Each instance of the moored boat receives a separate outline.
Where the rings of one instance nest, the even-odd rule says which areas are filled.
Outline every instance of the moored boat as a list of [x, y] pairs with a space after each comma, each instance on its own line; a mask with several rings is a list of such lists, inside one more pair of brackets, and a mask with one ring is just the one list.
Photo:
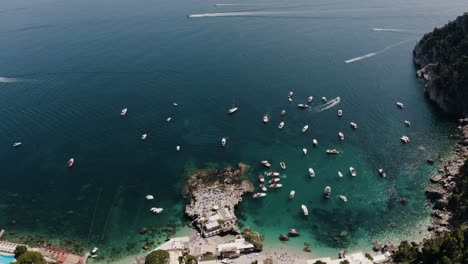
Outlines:
[[310, 107], [306, 104], [301, 104], [303, 103], [297, 105], [299, 109], [300, 108], [304, 108], [303, 109]]
[[125, 116], [128, 110], [129, 109], [125, 108], [121, 111], [121, 116]]
[[302, 132], [305, 133], [308, 129], [308, 127], [310, 126], [306, 125], [302, 128]]
[[315, 170], [314, 172], [313, 168], [309, 168], [308, 170], [310, 178], [311, 177], [315, 177]]
[[173, 106], [177, 106], [179, 105], [175, 102], [173, 102]]
[[410, 141], [409, 137], [405, 136], [403, 136], [400, 138], [402, 142], [406, 144], [410, 142]]
[[341, 132], [339, 132], [338, 135], [340, 139], [340, 140], [344, 140], [344, 134]]
[[406, 126], [410, 126], [411, 124], [411, 122], [406, 120], [405, 119], [404, 123]]
[[98, 250], [98, 247], [94, 247], [91, 252], [91, 254], [95, 254]]
[[22, 144], [22, 142], [16, 142], [13, 144], [13, 148], [14, 146], [15, 148], [21, 146]]
[[145, 198], [147, 200], [154, 200], [154, 196], [152, 195], [146, 195]]
[[263, 123], [265, 123], [265, 124], [269, 122], [269, 118], [268, 114], [265, 114], [263, 117]]
[[281, 161], [280, 163], [280, 167], [284, 170], [286, 169], [286, 164], [285, 163]]
[[221, 146], [224, 146], [222, 147], [226, 146], [227, 140], [224, 136], [221, 140]]
[[340, 109], [337, 111], [338, 117], [341, 117], [343, 113], [344, 112]]
[[180, 146], [176, 146], [176, 150], [179, 151], [180, 151], [181, 147]]
[[326, 199], [330, 198], [331, 194], [331, 188], [330, 186], [326, 186], [324, 190], [324, 196]]
[[401, 108], [404, 108], [404, 104], [400, 102], [396, 102], [396, 104], [399, 108], [403, 109]]
[[271, 165], [268, 160], [264, 160], [260, 162], [264, 165], [264, 166], [269, 168], [270, 166], [271, 168]]
[[288, 99], [289, 102], [292, 102], [293, 100], [290, 96]]
[[339, 177], [343, 177], [343, 173], [342, 175], [341, 171], [338, 171], [338, 175]]
[[290, 91], [288, 94], [288, 98], [291, 98], [293, 95], [294, 94], [293, 91]]
[[272, 178], [267, 182], [271, 183], [275, 183], [280, 181], [280, 178]]
[[279, 129], [282, 129], [284, 126], [285, 122], [283, 121], [281, 122], [280, 123], [278, 126]]
[[358, 129], [356, 128], [358, 127], [356, 123], [352, 122], [350, 122], [350, 126], [354, 129]]
[[286, 111], [284, 110], [281, 111], [281, 116], [284, 116], [286, 113]]
[[326, 152], [328, 154], [339, 154], [339, 151], [335, 149], [327, 149]]
[[157, 214], [161, 213], [164, 209], [163, 208], [159, 208], [154, 207], [150, 208], [150, 211]]
[[259, 177], [260, 182], [263, 182], [261, 183], [265, 182], [265, 179], [263, 175], [259, 175], [258, 177]]
[[377, 170], [379, 171], [380, 176], [385, 177], [386, 177], [386, 172], [382, 169]]
[[266, 173], [266, 175], [271, 177], [278, 176], [281, 174], [278, 172], [273, 172], [275, 171]]
[[350, 167], [349, 170], [352, 176], [356, 176], [357, 174], [354, 168], [352, 167]]
[[266, 185], [262, 183], [262, 184], [259, 185], [259, 187], [260, 187], [262, 191], [266, 192], [267, 190], [267, 189]]
[[74, 158], [70, 158], [67, 163], [67, 165], [68, 167], [72, 167], [74, 164]]
[[313, 96], [309, 96], [307, 100], [308, 103], [310, 104], [312, 101], [313, 100]]
[[306, 154], [307, 156], [307, 149], [306, 148], [302, 148], [304, 149], [302, 150], [305, 156]]
[[346, 196], [342, 195], [339, 195], [339, 197], [342, 201], [347, 202], [348, 201]]
[[238, 109], [238, 107], [233, 107], [229, 109], [228, 112], [230, 114], [231, 114], [235, 113]]
[[279, 183], [272, 183], [274, 184], [270, 184], [269, 187], [270, 188], [281, 188], [283, 185]]
[[170, 122], [172, 119], [172, 117], [168, 117], [166, 120], [166, 122]]
[[253, 196], [253, 198], [259, 198], [264, 197], [268, 194], [264, 193], [255, 193]]
[[296, 191], [292, 190], [289, 195], [289, 199], [293, 199], [295, 195], [295, 192]]
[[322, 100], [323, 102], [327, 102], [328, 101], [326, 97], [322, 97]]
[[307, 205], [302, 204], [301, 207], [302, 210], [304, 215], [307, 216], [308, 216], [308, 210], [306, 206]]
[[318, 143], [317, 139], [313, 139], [312, 142], [315, 148], [316, 146], [317, 148]]
[[143, 134], [141, 137], [141, 140], [145, 140], [147, 138], [147, 134]]

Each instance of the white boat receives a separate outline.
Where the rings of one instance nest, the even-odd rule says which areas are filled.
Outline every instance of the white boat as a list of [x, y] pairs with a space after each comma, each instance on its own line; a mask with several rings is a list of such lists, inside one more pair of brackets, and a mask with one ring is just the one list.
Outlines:
[[272, 178], [267, 182], [271, 183], [275, 183], [280, 181], [280, 178]]
[[296, 191], [292, 190], [289, 195], [289, 199], [293, 199], [295, 195], [295, 192]]
[[339, 132], [338, 135], [340, 139], [340, 140], [344, 140], [344, 134], [341, 132]]
[[269, 121], [269, 117], [266, 113], [263, 117], [263, 121], [264, 123], [268, 123]]
[[21, 142], [15, 142], [13, 145], [13, 147], [18, 147], [23, 143]]
[[310, 104], [312, 101], [313, 100], [313, 96], [309, 96], [307, 100], [308, 103]]
[[175, 102], [173, 102], [173, 106], [177, 106], [179, 105]]
[[305, 104], [301, 104], [303, 103], [297, 105], [299, 109], [300, 108], [304, 108], [304, 109], [309, 107], [309, 105]]
[[338, 171], [338, 175], [339, 177], [343, 177], [343, 173], [342, 175], [341, 171]]
[[315, 148], [318, 144], [318, 141], [315, 139], [313, 139], [312, 142]]
[[283, 121], [281, 122], [280, 123], [278, 126], [279, 129], [282, 129], [284, 126], [285, 122]]
[[91, 254], [95, 254], [98, 250], [98, 247], [94, 247], [91, 252]]
[[67, 163], [67, 165], [68, 167], [72, 167], [74, 164], [74, 158], [70, 158]]
[[306, 125], [302, 128], [302, 132], [305, 133], [308, 129], [308, 127], [310, 126]]
[[221, 140], [221, 146], [225, 147], [224, 146], [226, 145], [227, 141], [227, 139], [223, 137]]
[[343, 112], [340, 108], [337, 113], [339, 117], [341, 117], [343, 113]]
[[259, 175], [258, 177], [259, 177], [260, 182], [263, 182], [261, 183], [265, 182], [265, 179], [263, 175]]
[[382, 177], [386, 177], [386, 172], [382, 169], [377, 170], [379, 171], [379, 173]]
[[284, 171], [286, 168], [286, 166], [284, 162], [280, 162], [280, 166]]
[[286, 113], [286, 111], [284, 110], [281, 111], [281, 116], [284, 116]]
[[326, 152], [328, 154], [339, 154], [339, 151], [335, 149], [327, 149]]
[[121, 112], [121, 116], [127, 115], [126, 114], [128, 109], [126, 108], [124, 108]]
[[284, 185], [277, 183], [272, 183], [274, 184], [270, 184], [269, 187], [270, 188], [280, 188]]
[[180, 151], [181, 147], [180, 146], [176, 146], [176, 150], [179, 151]]
[[291, 97], [287, 99], [290, 101], [291, 103], [293, 100]]
[[322, 100], [323, 102], [327, 102], [328, 101], [326, 97], [322, 97]]
[[303, 152], [305, 156], [307, 153], [307, 149], [305, 148], [303, 148]]
[[354, 129], [358, 129], [356, 128], [358, 127], [356, 123], [352, 122], [350, 122], [350, 126]]
[[267, 190], [267, 188], [265, 184], [260, 184], [259, 187], [260, 187], [262, 191], [266, 192]]
[[301, 207], [304, 215], [307, 216], [308, 216], [308, 211], [307, 207], [303, 204], [302, 203]]
[[278, 172], [270, 172], [266, 173], [266, 175], [271, 177], [274, 176], [272, 177], [277, 176], [278, 176], [281, 174]]
[[238, 107], [232, 107], [234, 108], [230, 108], [228, 111], [229, 114], [231, 114], [235, 113], [238, 109]]
[[410, 140], [409, 137], [405, 136], [402, 136], [401, 139], [402, 142], [406, 144], [407, 142], [408, 144]]
[[93, 254], [89, 257], [93, 258], [97, 258], [99, 256], [97, 254]]
[[154, 200], [154, 196], [152, 195], [147, 195], [145, 196], [146, 200]]
[[259, 198], [264, 197], [268, 194], [264, 193], [255, 193], [253, 196], [253, 198]]
[[331, 194], [331, 188], [330, 186], [326, 186], [324, 190], [324, 196], [326, 199], [330, 198]]
[[271, 167], [271, 164], [267, 161], [269, 160], [264, 160], [260, 162], [262, 163], [260, 164], [262, 164], [266, 167]]
[[396, 104], [399, 108], [403, 109], [401, 108], [404, 108], [404, 104], [400, 102], [396, 102]]
[[411, 122], [406, 120], [405, 119], [404, 123], [406, 126], [410, 126], [411, 124]]
[[342, 201], [347, 202], [348, 201], [346, 196], [342, 195], [339, 195], [339, 197]]
[[313, 168], [309, 168], [308, 170], [310, 177], [315, 177], [315, 170], [314, 172]]
[[354, 168], [352, 167], [350, 167], [349, 170], [352, 176], [356, 176], [357, 174]]
[[290, 91], [288, 94], [288, 98], [291, 98], [293, 95], [294, 94], [293, 91]]
[[163, 208], [159, 208], [154, 207], [150, 208], [150, 211], [157, 214], [161, 213], [163, 210]]
[[145, 140], [147, 138], [147, 134], [143, 134], [141, 137], [141, 140]]
[[170, 122], [172, 118], [173, 117], [168, 117], [166, 120], [166, 122]]

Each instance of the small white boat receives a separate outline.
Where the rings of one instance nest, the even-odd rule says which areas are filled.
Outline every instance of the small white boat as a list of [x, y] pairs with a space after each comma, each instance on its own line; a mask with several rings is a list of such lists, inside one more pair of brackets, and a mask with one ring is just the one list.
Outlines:
[[279, 129], [282, 129], [284, 126], [285, 122], [283, 121], [281, 122], [280, 123], [278, 126]]
[[89, 257], [93, 258], [97, 258], [99, 256], [97, 254], [93, 254]]
[[286, 113], [286, 111], [284, 110], [281, 111], [281, 116], [284, 116]]
[[341, 117], [343, 113], [343, 112], [340, 108], [337, 113], [339, 117]]
[[173, 117], [168, 117], [166, 120], [166, 122], [170, 122], [172, 118]]
[[181, 147], [180, 146], [176, 146], [176, 150], [179, 151], [180, 151]]
[[324, 196], [326, 199], [330, 198], [331, 194], [331, 188], [330, 186], [326, 186], [324, 190]]
[[386, 172], [382, 169], [380, 169], [378, 170], [380, 175], [382, 176], [380, 177], [386, 177]]
[[309, 168], [308, 170], [310, 177], [315, 177], [315, 170], [314, 172], [313, 168]]
[[263, 182], [261, 183], [265, 182], [265, 179], [263, 175], [259, 175], [258, 177], [259, 177], [260, 182]]
[[15, 142], [13, 145], [13, 147], [18, 147], [23, 143], [21, 142]]
[[150, 208], [150, 211], [157, 214], [161, 213], [163, 210], [163, 208], [159, 208], [154, 207]]
[[309, 96], [307, 100], [308, 103], [310, 104], [312, 101], [313, 100], [313, 96]]
[[405, 119], [404, 123], [406, 126], [410, 126], [411, 124], [411, 122], [406, 120]]
[[91, 252], [91, 254], [95, 254], [98, 250], [98, 247], [94, 247]]
[[303, 148], [303, 151], [304, 155], [307, 155], [307, 149], [305, 148]]
[[306, 125], [302, 128], [302, 132], [305, 133], [308, 129], [308, 127], [310, 126]]
[[121, 111], [121, 116], [125, 116], [128, 110], [129, 109], [125, 108]]
[[266, 167], [271, 167], [271, 164], [267, 161], [269, 160], [264, 160], [260, 162], [262, 163], [260, 164], [262, 164]]
[[226, 146], [227, 140], [227, 139], [223, 137], [221, 140], [221, 145], [222, 147]]
[[301, 104], [303, 103], [299, 104], [298, 105], [297, 104], [298, 108], [303, 108], [304, 109], [309, 107], [309, 105], [305, 104]]
[[347, 202], [348, 201], [346, 196], [342, 195], [339, 195], [339, 197], [342, 201]]
[[286, 166], [284, 162], [280, 162], [280, 166], [284, 171], [286, 168]]
[[177, 106], [179, 105], [175, 102], [173, 102], [173, 106]]
[[327, 102], [328, 101], [326, 97], [322, 97], [322, 100], [323, 102]]
[[292, 190], [289, 195], [289, 199], [293, 199], [295, 195], [295, 192], [296, 191]]
[[352, 122], [350, 122], [350, 126], [354, 129], [358, 129], [356, 128], [358, 127], [356, 123]]
[[260, 187], [262, 191], [266, 192], [267, 190], [267, 188], [265, 184], [260, 184], [259, 187]]
[[302, 203], [301, 208], [302, 210], [304, 215], [307, 216], [308, 216], [309, 213], [307, 207], [303, 204]]
[[340, 139], [340, 140], [344, 140], [344, 134], [341, 132], [339, 132], [338, 135]]
[[269, 172], [265, 174], [268, 176], [278, 176], [281, 174], [278, 172]]
[[67, 163], [67, 165], [68, 167], [72, 167], [74, 164], [74, 158], [70, 158]]
[[269, 187], [270, 188], [280, 188], [284, 185], [277, 183], [272, 183], [274, 184], [270, 184]]
[[268, 123], [269, 121], [269, 117], [266, 113], [263, 117], [263, 123]]
[[147, 138], [147, 134], [143, 134], [141, 137], [141, 140], [145, 140]]
[[404, 108], [404, 104], [400, 102], [396, 102], [396, 104], [399, 108], [403, 109], [401, 108]]
[[259, 198], [264, 197], [268, 194], [264, 193], [255, 193], [253, 196], [253, 198]]
[[316, 146], [317, 148], [318, 142], [316, 139], [313, 139], [312, 142], [315, 148]]
[[326, 152], [328, 154], [339, 154], [339, 151], [335, 149], [327, 149]]
[[354, 168], [352, 167], [350, 167], [349, 170], [351, 174], [353, 177], [357, 175], [357, 174]]
[[290, 91], [288, 94], [288, 98], [291, 98], [293, 95], [294, 94], [293, 91]]
[[152, 195], [147, 195], [145, 196], [146, 200], [154, 200], [154, 196]]
[[338, 171], [338, 175], [339, 177], [343, 177], [343, 173], [342, 175], [341, 171]]
[[410, 140], [409, 137], [405, 136], [402, 136], [401, 139], [402, 142], [406, 144], [409, 143]]
[[271, 183], [275, 183], [280, 181], [280, 178], [272, 178], [267, 182]]
[[290, 97], [289, 99], [288, 97], [288, 101], [291, 102], [294, 100]]
[[229, 114], [231, 114], [235, 113], [238, 109], [238, 107], [232, 107], [234, 108], [230, 108], [228, 111]]

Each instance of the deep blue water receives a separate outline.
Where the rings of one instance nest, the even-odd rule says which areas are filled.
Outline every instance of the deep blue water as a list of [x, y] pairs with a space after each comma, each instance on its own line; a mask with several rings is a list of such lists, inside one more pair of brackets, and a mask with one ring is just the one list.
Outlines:
[[[245, 198], [239, 209], [247, 216], [241, 222], [265, 234], [267, 245], [276, 245], [278, 235], [293, 227], [304, 235], [289, 244], [296, 247], [310, 241], [317, 255], [334, 252], [344, 245], [351, 249], [365, 247], [373, 238], [404, 237], [414, 233], [429, 215], [423, 193], [428, 177], [437, 168], [425, 165], [425, 158], [448, 155], [454, 125], [425, 100], [422, 85], [415, 77], [411, 56], [412, 48], [423, 34], [454, 19], [468, 8], [466, 1], [359, 1], [251, 1], [247, 2], [118, 0], [89, 1], [8, 1], [0, 2], [0, 130], [0, 227], [11, 231], [77, 239], [90, 248], [104, 240], [101, 251], [116, 255], [139, 251], [145, 238], [136, 233], [141, 226], [154, 227], [158, 232], [167, 226], [179, 228], [185, 224], [181, 191], [186, 171], [207, 166], [224, 166], [242, 161], [252, 165], [250, 178], [257, 185], [256, 175], [263, 172], [258, 161], [269, 158], [278, 170], [280, 161], [285, 161], [288, 167], [282, 180], [284, 188], [271, 193], [262, 201]], [[339, 106], [323, 112], [299, 111], [294, 105], [314, 95], [313, 106], [320, 105], [320, 97], [342, 97]], [[277, 130], [280, 109], [286, 109], [285, 129]], [[327, 202], [321, 195], [326, 184], [332, 187], [334, 196]], [[305, 220], [300, 214], [300, 204], [307, 204], [311, 215]], [[326, 148], [337, 148], [343, 153], [335, 157], [325, 156]], [[153, 206], [166, 208], [162, 214], [155, 216], [148, 211]], [[380, 167], [386, 168], [389, 177], [383, 180], [375, 172]], [[234, 104], [239, 106], [239, 112], [229, 117], [225, 111]], [[218, 142], [222, 136], [229, 136], [227, 149], [221, 149]], [[359, 177], [351, 178], [347, 172], [350, 165], [357, 169]], [[65, 166], [69, 157], [75, 157], [76, 164], [71, 170]], [[271, 114], [271, 122], [265, 125], [260, 122], [264, 113]], [[403, 146], [399, 139], [401, 135], [409, 135], [411, 143]], [[313, 166], [317, 174], [313, 180], [307, 176], [307, 168]], [[336, 240], [324, 239], [337, 236], [342, 231], [348, 231], [347, 237]], [[343, 62], [372, 53], [378, 54], [350, 63]], [[290, 189], [296, 189], [296, 197], [292, 202], [287, 199]], [[295, 91], [294, 103], [286, 101], [289, 90]], [[357, 122], [360, 129], [353, 131], [349, 128], [349, 121]], [[403, 196], [411, 202], [403, 207], [397, 200]], [[118, 116], [124, 106], [129, 109], [125, 119]], [[337, 131], [345, 132], [345, 141], [338, 142]], [[144, 200], [145, 194], [155, 194], [153, 203]], [[403, 101], [406, 106], [402, 111], [395, 106], [396, 101]], [[310, 127], [308, 133], [302, 134], [299, 129], [307, 123]], [[349, 201], [345, 205], [337, 196], [345, 193]], [[337, 108], [344, 109], [344, 116], [338, 120], [336, 113]], [[24, 142], [20, 149], [10, 147], [16, 141]], [[311, 140], [319, 139], [319, 147], [313, 150]], [[208, 13], [212, 15], [191, 18], [187, 15]], [[146, 141], [139, 140], [142, 133], [150, 133]], [[310, 149], [307, 157], [301, 154], [302, 147]], [[404, 127], [403, 120], [411, 120], [412, 127]], [[393, 31], [377, 31], [370, 28], [397, 29]], [[162, 241], [167, 234], [162, 233], [154, 241]], [[346, 175], [341, 180], [337, 176], [338, 169]], [[175, 145], [181, 145], [182, 151], [176, 152]], [[171, 115], [172, 122], [164, 122]]]

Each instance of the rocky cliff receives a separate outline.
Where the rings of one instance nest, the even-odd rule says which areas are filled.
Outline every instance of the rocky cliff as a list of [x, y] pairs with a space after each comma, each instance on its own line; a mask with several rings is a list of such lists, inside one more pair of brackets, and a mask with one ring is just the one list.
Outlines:
[[441, 28], [435, 28], [432, 33], [427, 33], [419, 42], [413, 50], [413, 59], [417, 69], [417, 76], [425, 81], [425, 91], [428, 97], [438, 105], [441, 109], [450, 114], [464, 116], [468, 114], [468, 12], [461, 16]]

